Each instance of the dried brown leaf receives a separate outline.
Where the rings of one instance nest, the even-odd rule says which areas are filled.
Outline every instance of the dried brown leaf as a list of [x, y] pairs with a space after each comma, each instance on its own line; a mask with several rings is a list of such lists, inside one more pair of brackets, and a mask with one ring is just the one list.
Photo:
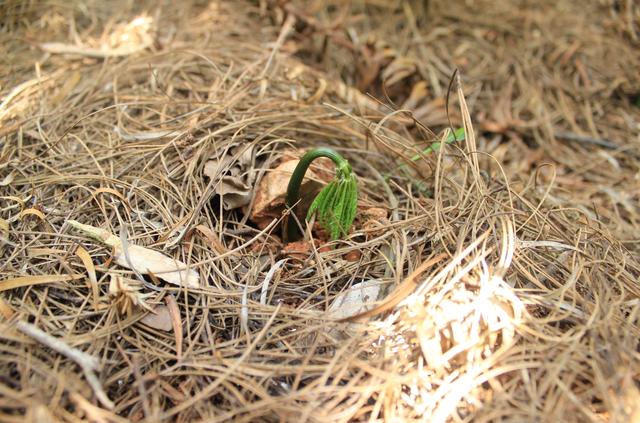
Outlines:
[[193, 269], [189, 269], [186, 264], [176, 259], [173, 259], [157, 251], [145, 247], [134, 245], [129, 245], [127, 253], [123, 252], [122, 243], [119, 238], [106, 230], [89, 225], [85, 225], [73, 220], [68, 220], [67, 223], [71, 226], [81, 231], [87, 235], [108, 245], [114, 248], [114, 258], [117, 264], [136, 271], [141, 274], [152, 274], [165, 281], [180, 286], [184, 286], [190, 288], [196, 288], [200, 286], [198, 272]]
[[168, 332], [173, 329], [172, 322], [172, 318], [168, 307], [164, 305], [158, 305], [141, 319], [141, 323], [142, 323], [152, 328], [163, 331]]
[[[264, 176], [256, 187], [255, 198], [250, 216], [252, 220], [260, 226], [268, 223], [275, 217], [279, 217], [284, 206], [287, 188], [291, 176], [299, 161], [296, 159], [284, 161]], [[320, 187], [319, 178], [318, 174], [309, 168], [301, 185], [300, 192], [316, 192]]]
[[238, 146], [227, 151], [224, 156], [211, 158], [205, 164], [204, 171], [204, 175], [211, 179], [216, 181], [215, 193], [222, 196], [223, 205], [226, 210], [238, 208], [250, 204], [252, 193], [252, 184], [255, 178], [255, 172], [252, 171], [253, 147]]

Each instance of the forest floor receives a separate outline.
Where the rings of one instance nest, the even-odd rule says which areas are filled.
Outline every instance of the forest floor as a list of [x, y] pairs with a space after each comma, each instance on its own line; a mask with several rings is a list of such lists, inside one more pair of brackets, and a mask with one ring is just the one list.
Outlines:
[[[0, 259], [0, 421], [214, 421], [519, 421], [640, 421], [640, 5], [630, 1], [351, 0], [128, 2], [7, 1], [0, 8]], [[334, 241], [318, 222], [304, 223], [304, 201], [296, 209], [305, 237], [293, 243], [283, 239], [283, 221], [292, 216], [283, 201], [291, 170], [304, 150], [320, 146], [332, 147], [349, 161], [359, 181], [355, 223], [347, 235]], [[320, 161], [302, 186], [307, 200], [333, 177], [332, 164]]]

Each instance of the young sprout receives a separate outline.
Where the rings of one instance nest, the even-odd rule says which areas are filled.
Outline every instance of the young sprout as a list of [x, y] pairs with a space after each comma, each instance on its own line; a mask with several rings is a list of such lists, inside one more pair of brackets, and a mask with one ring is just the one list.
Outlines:
[[[300, 199], [299, 190], [306, 172], [311, 162], [320, 157], [327, 157], [334, 162], [336, 171], [334, 179], [320, 191], [312, 203], [307, 213], [306, 220], [310, 219], [315, 212], [322, 227], [330, 233], [331, 240], [335, 240], [347, 234], [354, 220], [357, 207], [357, 185], [356, 176], [347, 160], [330, 148], [323, 147], [311, 150], [304, 155], [296, 167], [289, 181], [286, 198], [286, 204], [292, 213], [296, 204]], [[290, 218], [285, 221], [284, 237], [286, 241], [293, 241], [299, 238], [300, 234], [294, 218]]]
[[[412, 177], [408, 170], [408, 164], [404, 163], [396, 167], [394, 171], [399, 171], [413, 183], [420, 192], [426, 195], [430, 195], [426, 185], [424, 181], [418, 180]], [[421, 151], [422, 152], [411, 157], [411, 162], [416, 162], [428, 154], [439, 151], [442, 145], [442, 142], [434, 142]], [[457, 141], [463, 141], [465, 138], [464, 128], [459, 128], [452, 132], [448, 132], [447, 137], [442, 141], [446, 144], [451, 144]], [[387, 180], [391, 177], [391, 173], [387, 173], [385, 176], [385, 180]]]

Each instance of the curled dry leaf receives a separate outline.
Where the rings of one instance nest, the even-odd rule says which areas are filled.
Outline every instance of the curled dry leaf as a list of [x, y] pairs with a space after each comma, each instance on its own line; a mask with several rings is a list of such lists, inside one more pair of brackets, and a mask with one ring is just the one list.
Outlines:
[[41, 221], [46, 222], [46, 217], [43, 212], [36, 208], [30, 208], [22, 210], [19, 214], [19, 218], [22, 220], [25, 217], [31, 215], [38, 217]]
[[78, 246], [76, 250], [76, 254], [81, 260], [87, 271], [89, 278], [89, 286], [91, 290], [94, 310], [99, 310], [99, 291], [95, 267], [91, 258], [89, 254], [82, 246]]
[[134, 245], [128, 245], [128, 257], [125, 253], [120, 239], [106, 230], [88, 225], [85, 225], [73, 220], [66, 221], [71, 226], [81, 231], [87, 235], [105, 244], [114, 248], [114, 261], [121, 266], [134, 270], [142, 274], [152, 274], [165, 281], [175, 285], [196, 288], [200, 286], [199, 277], [199, 273], [193, 269], [189, 269], [187, 265], [180, 261], [169, 257], [157, 251], [145, 247]]
[[253, 163], [253, 146], [237, 146], [226, 151], [225, 155], [209, 159], [206, 163], [204, 169], [204, 173], [208, 178], [218, 182], [215, 189], [215, 193], [222, 196], [223, 205], [226, 211], [248, 205], [251, 199], [253, 184], [255, 180], [255, 172], [252, 171]]
[[159, 305], [141, 319], [141, 323], [142, 323], [152, 328], [166, 332], [170, 332], [173, 328], [171, 315], [168, 307], [164, 305]]
[[386, 67], [382, 73], [382, 78], [388, 86], [390, 86], [408, 77], [416, 72], [417, 66], [415, 59], [401, 56], [396, 56], [390, 64]]
[[[298, 159], [288, 158], [291, 156], [286, 156], [287, 158], [274, 169], [268, 172], [260, 181], [256, 189], [254, 203], [250, 214], [251, 220], [255, 222], [260, 228], [264, 227], [274, 218], [279, 218], [284, 208], [286, 193], [290, 178], [299, 161]], [[333, 178], [332, 174], [325, 169], [319, 168], [308, 170], [301, 185], [300, 190], [303, 204], [299, 209], [306, 210], [314, 195], [322, 186], [321, 181], [329, 181]]]

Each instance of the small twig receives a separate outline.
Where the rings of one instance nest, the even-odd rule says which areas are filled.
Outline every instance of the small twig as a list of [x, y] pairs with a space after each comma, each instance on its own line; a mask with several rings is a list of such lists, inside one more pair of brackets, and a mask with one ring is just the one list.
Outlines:
[[609, 149], [615, 150], [621, 147], [612, 142], [606, 139], [600, 138], [596, 138], [588, 136], [581, 135], [570, 132], [557, 132], [553, 134], [556, 138], [565, 139], [563, 140], [573, 141], [596, 145]]
[[61, 340], [50, 335], [33, 325], [22, 321], [17, 321], [16, 326], [23, 333], [33, 338], [37, 341], [68, 357], [82, 367], [91, 370], [98, 370], [99, 362], [97, 358], [67, 345]]
[[98, 400], [107, 408], [112, 409], [116, 406], [107, 396], [94, 372], [99, 369], [99, 360], [95, 357], [88, 354], [82, 351], [71, 347], [58, 338], [52, 336], [33, 325], [22, 321], [17, 321], [16, 326], [20, 331], [46, 346], [64, 355], [73, 361], [81, 367], [87, 381], [93, 390]]

